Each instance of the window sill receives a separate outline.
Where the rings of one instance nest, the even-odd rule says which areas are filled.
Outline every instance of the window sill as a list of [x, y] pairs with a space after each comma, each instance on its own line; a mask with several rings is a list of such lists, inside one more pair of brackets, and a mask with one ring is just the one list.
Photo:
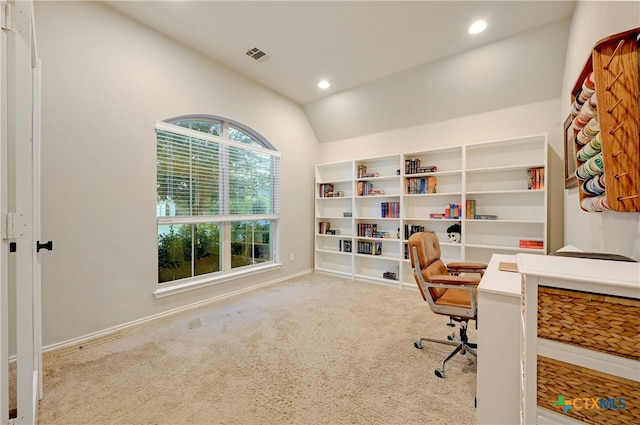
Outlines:
[[173, 284], [169, 283], [165, 283], [160, 286], [154, 291], [153, 296], [157, 299], [214, 285], [220, 283], [236, 279], [243, 278], [254, 275], [273, 270], [280, 269], [282, 265], [279, 263], [270, 263], [265, 265], [252, 267], [244, 270], [234, 271], [229, 273], [213, 276], [192, 278], [185, 281], [183, 280], [178, 283]]

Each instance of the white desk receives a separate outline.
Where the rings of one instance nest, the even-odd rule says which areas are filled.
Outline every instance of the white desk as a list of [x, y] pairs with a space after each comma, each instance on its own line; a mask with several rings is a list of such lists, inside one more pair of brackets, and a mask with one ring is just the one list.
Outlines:
[[[640, 405], [631, 402], [623, 409], [574, 409], [564, 413], [556, 408], [557, 397], [560, 393], [586, 395], [594, 397], [613, 397], [616, 392], [630, 399], [636, 399], [640, 385], [640, 359], [636, 347], [640, 346], [640, 335], [636, 332], [637, 324], [628, 320], [637, 318], [640, 310], [640, 264], [636, 263], [554, 256], [539, 256], [527, 254], [517, 254], [518, 269], [525, 280], [525, 301], [523, 320], [523, 419], [525, 424], [640, 423]], [[560, 291], [565, 299], [556, 298], [555, 302], [570, 306], [580, 305], [567, 314], [567, 319], [550, 323], [539, 310], [539, 306], [548, 305], [554, 297], [553, 292]], [[581, 329], [598, 329], [598, 336], [592, 342], [582, 336]], [[609, 383], [610, 392], [602, 394], [597, 384], [600, 380]], [[632, 351], [619, 347], [614, 343], [622, 339], [627, 340]], [[565, 339], [550, 333], [549, 329], [559, 329], [562, 334], [572, 336]], [[547, 364], [557, 363], [553, 368], [539, 368], [541, 360]], [[482, 307], [479, 300], [479, 313]]]
[[478, 329], [477, 333], [478, 343], [477, 376], [477, 409], [476, 416], [478, 424], [495, 425], [511, 425], [520, 423], [520, 390], [521, 382], [520, 377], [521, 287], [521, 278], [519, 273], [501, 271], [497, 270], [500, 262], [516, 263], [516, 255], [506, 255], [494, 254], [478, 287]]

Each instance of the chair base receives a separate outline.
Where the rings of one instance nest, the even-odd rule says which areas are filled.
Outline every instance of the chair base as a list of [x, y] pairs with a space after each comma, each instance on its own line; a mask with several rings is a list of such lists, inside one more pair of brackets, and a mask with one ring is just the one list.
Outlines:
[[466, 324], [460, 326], [460, 335], [459, 337], [454, 333], [448, 336], [446, 340], [424, 337], [414, 342], [414, 347], [418, 349], [422, 349], [422, 342], [425, 341], [438, 343], [453, 346], [456, 348], [442, 361], [440, 368], [435, 369], [435, 375], [440, 378], [444, 378], [445, 374], [445, 363], [458, 354], [465, 355], [467, 352], [477, 358], [477, 344], [468, 342], [466, 331]]

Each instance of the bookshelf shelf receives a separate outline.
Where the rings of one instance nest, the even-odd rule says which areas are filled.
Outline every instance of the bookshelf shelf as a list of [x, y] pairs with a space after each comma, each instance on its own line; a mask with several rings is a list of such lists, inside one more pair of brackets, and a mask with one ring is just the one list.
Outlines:
[[506, 194], [504, 195], [513, 194], [521, 194], [519, 193], [526, 194], [543, 193], [544, 191], [540, 189], [516, 189], [514, 190], [498, 190], [476, 191], [470, 191], [466, 193], [467, 197], [470, 195], [496, 194]]
[[534, 163], [530, 164], [518, 165], [499, 167], [501, 166], [495, 167], [491, 167], [470, 169], [466, 171], [467, 175], [473, 174], [490, 173], [498, 171], [498, 172], [502, 172], [514, 170], [530, 169], [531, 168], [543, 167], [545, 165], [541, 163]]
[[[447, 261], [488, 261], [493, 253], [515, 254], [520, 252], [543, 254], [547, 253], [547, 191], [544, 184], [547, 165], [547, 135], [536, 135], [521, 138], [326, 164], [316, 165], [316, 194], [321, 184], [332, 184], [334, 189], [343, 191], [345, 196], [338, 198], [316, 197], [316, 229], [320, 222], [330, 222], [330, 228], [340, 230], [338, 235], [316, 234], [315, 270], [357, 279], [406, 287], [415, 287], [408, 257], [407, 239], [413, 231], [432, 231], [439, 237], [443, 259]], [[448, 228], [459, 223], [462, 229], [460, 243], [449, 242]], [[467, 202], [475, 202], [474, 215], [496, 216], [496, 220], [467, 218]], [[375, 231], [389, 236], [384, 238], [358, 235], [363, 226], [375, 226]], [[385, 194], [358, 195], [365, 183], [382, 190]], [[396, 203], [396, 217], [384, 216], [382, 203]], [[531, 169], [541, 169], [538, 188], [530, 188]], [[358, 253], [358, 243], [369, 243], [371, 250], [379, 250], [378, 255]], [[519, 247], [521, 240], [541, 241], [543, 249]], [[351, 252], [340, 251], [340, 244], [350, 240]], [[429, 193], [429, 178], [436, 179], [431, 181], [433, 193]], [[416, 172], [422, 169], [433, 170], [426, 172]], [[446, 216], [448, 210], [454, 217]], [[422, 190], [426, 193], [410, 193]], [[396, 276], [391, 279], [382, 276]]]

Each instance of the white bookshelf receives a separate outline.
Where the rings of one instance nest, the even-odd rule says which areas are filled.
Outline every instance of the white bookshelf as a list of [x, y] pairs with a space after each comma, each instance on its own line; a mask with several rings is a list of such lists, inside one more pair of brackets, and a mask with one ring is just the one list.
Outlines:
[[[316, 201], [315, 270], [345, 276], [350, 278], [402, 286], [415, 286], [409, 260], [405, 257], [407, 248], [405, 227], [421, 227], [438, 235], [444, 261], [489, 261], [493, 253], [510, 255], [521, 253], [545, 254], [547, 250], [547, 188], [529, 189], [528, 174], [531, 169], [542, 169], [547, 181], [547, 139], [545, 134], [522, 138], [429, 150], [316, 165], [315, 197]], [[443, 214], [446, 205], [460, 205], [460, 218], [432, 218], [431, 214]], [[476, 215], [498, 216], [494, 220], [466, 218], [466, 204], [468, 200], [475, 200]], [[359, 242], [380, 244], [380, 255], [374, 255], [357, 252]], [[395, 217], [382, 217], [381, 202], [399, 204], [399, 215]], [[375, 224], [377, 232], [383, 232], [385, 238], [358, 235], [359, 226]], [[457, 222], [461, 227], [461, 242], [449, 243], [447, 229]], [[342, 192], [340, 197], [320, 197], [320, 186], [333, 184], [333, 193]], [[542, 248], [520, 248], [520, 240], [536, 240], [542, 242]], [[340, 234], [319, 234], [320, 222], [330, 222], [330, 229]], [[427, 172], [415, 172], [418, 160], [421, 167], [435, 166], [438, 170]], [[351, 252], [340, 251], [340, 240], [351, 242]], [[435, 193], [428, 193], [428, 178], [436, 179]], [[374, 190], [374, 194], [363, 194], [362, 187], [368, 183]], [[385, 272], [396, 273], [396, 281], [382, 277]], [[425, 193], [420, 193], [421, 180], [424, 180]], [[365, 167], [367, 175], [362, 175]]]

